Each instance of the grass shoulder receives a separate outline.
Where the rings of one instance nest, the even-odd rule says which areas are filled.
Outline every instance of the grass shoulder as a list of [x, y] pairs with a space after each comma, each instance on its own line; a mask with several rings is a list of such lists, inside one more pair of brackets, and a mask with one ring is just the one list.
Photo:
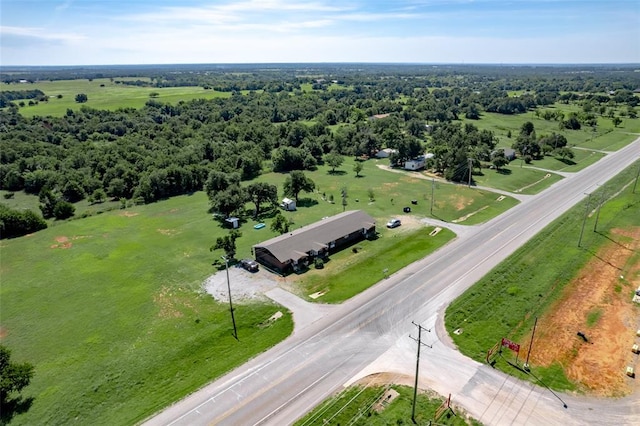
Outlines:
[[[324, 425], [329, 424], [370, 425], [413, 424], [411, 416], [412, 412], [413, 390], [410, 386], [394, 385], [355, 385], [326, 400], [315, 409], [293, 425], [299, 426]], [[450, 409], [443, 409], [445, 402], [443, 398], [435, 394], [420, 391], [417, 395], [416, 401], [415, 418], [418, 425], [432, 424], [447, 425], [480, 425], [481, 423], [467, 415], [463, 410], [452, 404]], [[439, 414], [436, 420], [436, 413]]]
[[[627, 184], [633, 181], [639, 165], [637, 163], [621, 173], [599, 190], [612, 194], [623, 188], [622, 192], [606, 201], [599, 213], [598, 232], [594, 232], [596, 216], [594, 209], [585, 222], [587, 231], [579, 248], [577, 244], [586, 206], [583, 201], [551, 224], [453, 302], [446, 310], [445, 323], [447, 330], [462, 353], [480, 362], [486, 362], [487, 352], [504, 337], [521, 344], [520, 368], [528, 349], [535, 318], [540, 318], [550, 314], [561, 298], [566, 298], [566, 288], [595, 256], [599, 254], [600, 249], [613, 241], [625, 246], [633, 241], [613, 230], [620, 229], [631, 229], [638, 226], [637, 207], [640, 202], [640, 194], [632, 194]], [[572, 361], [564, 359], [542, 365], [531, 362], [532, 375], [513, 367], [517, 357], [504, 347], [494, 366], [510, 374], [544, 384], [556, 390], [586, 390], [581, 382], [570, 378], [568, 372]], [[609, 300], [608, 296], [594, 302], [594, 308], [586, 309], [584, 317], [578, 322], [587, 334], [595, 333], [596, 324], [601, 318], [600, 306]], [[628, 271], [632, 276], [638, 261], [638, 256], [625, 261], [618, 274], [625, 277]], [[587, 300], [587, 294], [579, 287], [576, 300]], [[631, 292], [633, 286], [622, 279], [619, 293], [624, 288]], [[570, 330], [569, 339], [575, 339], [576, 330]], [[574, 357], [580, 349], [576, 347], [568, 356]], [[599, 198], [601, 194], [597, 191], [591, 199]], [[532, 352], [536, 352], [536, 342], [533, 342]]]
[[[434, 232], [434, 227], [421, 226], [417, 229], [402, 232], [401, 228], [382, 232], [379, 238], [371, 241], [366, 240], [331, 256], [331, 260], [320, 270], [310, 270], [296, 279], [296, 290], [300, 292], [300, 296], [312, 301], [326, 303], [338, 303], [348, 299], [364, 291], [390, 275], [418, 260], [422, 259], [453, 239], [455, 235], [452, 231], [444, 229]], [[310, 297], [313, 293], [317, 297]]]

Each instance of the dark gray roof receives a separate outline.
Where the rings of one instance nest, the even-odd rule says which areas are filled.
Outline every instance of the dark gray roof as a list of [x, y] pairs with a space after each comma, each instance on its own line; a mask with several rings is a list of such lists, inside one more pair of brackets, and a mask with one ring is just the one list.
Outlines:
[[324, 249], [329, 243], [356, 231], [363, 229], [369, 229], [375, 226], [375, 220], [362, 210], [353, 210], [344, 212], [334, 216], [326, 218], [312, 224], [255, 245], [254, 248], [265, 248], [281, 262], [283, 263], [290, 259], [298, 259], [306, 256], [308, 251]]

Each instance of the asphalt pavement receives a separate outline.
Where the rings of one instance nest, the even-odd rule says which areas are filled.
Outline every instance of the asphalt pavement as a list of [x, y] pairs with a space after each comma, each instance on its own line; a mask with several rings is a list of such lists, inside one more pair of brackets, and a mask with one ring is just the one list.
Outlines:
[[363, 293], [326, 311], [319, 310], [302, 321], [294, 334], [273, 348], [147, 420], [147, 425], [244, 425], [259, 424], [276, 425], [291, 424], [328, 396], [356, 380], [374, 373], [389, 372], [401, 375], [413, 374], [415, 367], [415, 342], [408, 336], [417, 332], [412, 320], [433, 331], [423, 336], [433, 348], [423, 351], [419, 386], [433, 389], [443, 395], [451, 393], [454, 402], [464, 407], [472, 416], [489, 425], [517, 424], [526, 425], [640, 424], [640, 399], [635, 395], [617, 399], [585, 398], [554, 393], [528, 382], [523, 382], [463, 356], [448, 344], [441, 325], [443, 308], [543, 228], [602, 184], [640, 157], [640, 139], [621, 150], [608, 155], [593, 165], [556, 183], [539, 195], [528, 197], [504, 214], [460, 235], [452, 242], [426, 258], [407, 267]]

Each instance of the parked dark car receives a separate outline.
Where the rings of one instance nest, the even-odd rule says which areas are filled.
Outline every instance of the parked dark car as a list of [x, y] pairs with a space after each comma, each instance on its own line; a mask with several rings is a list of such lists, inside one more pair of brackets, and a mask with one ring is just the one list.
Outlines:
[[239, 262], [241, 266], [248, 271], [253, 272], [257, 272], [259, 269], [258, 263], [255, 261], [251, 259], [243, 259]]

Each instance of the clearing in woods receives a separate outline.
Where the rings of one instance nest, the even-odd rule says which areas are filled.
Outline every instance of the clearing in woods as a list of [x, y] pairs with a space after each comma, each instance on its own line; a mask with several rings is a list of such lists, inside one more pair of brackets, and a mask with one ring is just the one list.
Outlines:
[[[633, 293], [640, 284], [640, 228], [636, 227], [628, 230], [613, 230], [612, 234], [624, 238], [625, 243], [611, 242], [602, 248], [571, 283], [565, 288], [561, 297], [543, 317], [539, 318], [531, 353], [531, 364], [548, 367], [559, 362], [568, 378], [578, 384], [584, 392], [601, 396], [621, 396], [634, 392], [635, 382], [625, 375], [626, 366], [636, 366], [637, 356], [630, 351], [635, 342], [636, 332], [640, 327], [639, 308], [632, 300]], [[587, 341], [578, 336], [578, 332], [584, 333]], [[530, 336], [523, 337], [522, 341], [530, 342]], [[528, 342], [521, 351], [528, 351]]]

